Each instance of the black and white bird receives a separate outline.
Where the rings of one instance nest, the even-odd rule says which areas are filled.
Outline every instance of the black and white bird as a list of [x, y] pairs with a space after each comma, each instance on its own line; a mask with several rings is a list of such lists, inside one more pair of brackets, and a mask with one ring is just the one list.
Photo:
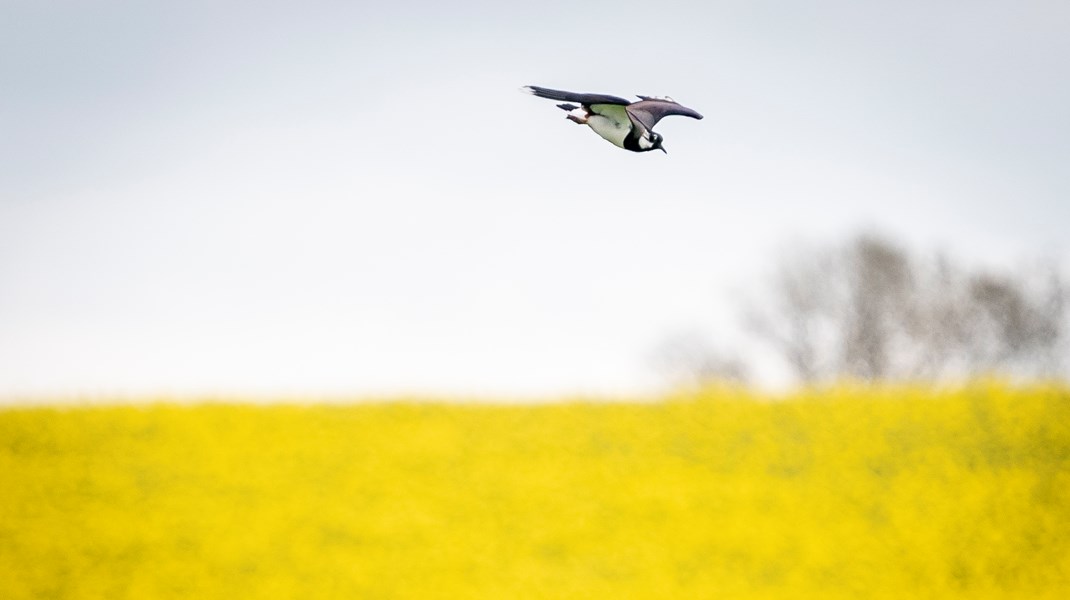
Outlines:
[[521, 91], [543, 98], [565, 102], [556, 106], [569, 112], [566, 118], [578, 124], [586, 124], [600, 136], [618, 147], [635, 152], [644, 152], [658, 149], [668, 153], [662, 145], [663, 137], [652, 129], [665, 116], [680, 115], [702, 120], [702, 115], [692, 109], [683, 106], [668, 97], [637, 96], [641, 99], [634, 102], [611, 95], [568, 92], [529, 85], [521, 88]]

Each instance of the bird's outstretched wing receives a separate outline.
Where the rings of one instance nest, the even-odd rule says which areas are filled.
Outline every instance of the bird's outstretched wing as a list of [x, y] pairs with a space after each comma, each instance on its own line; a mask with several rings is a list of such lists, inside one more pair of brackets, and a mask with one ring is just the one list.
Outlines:
[[585, 106], [589, 106], [593, 104], [627, 105], [631, 103], [629, 100], [611, 95], [578, 93], [558, 90], [529, 85], [521, 88], [521, 91], [532, 94], [539, 97], [566, 102], [575, 102]]
[[702, 115], [692, 109], [683, 106], [673, 101], [643, 97], [644, 99], [630, 104], [625, 108], [632, 121], [638, 129], [648, 132], [664, 117], [674, 115], [688, 116], [695, 119], [703, 119]]

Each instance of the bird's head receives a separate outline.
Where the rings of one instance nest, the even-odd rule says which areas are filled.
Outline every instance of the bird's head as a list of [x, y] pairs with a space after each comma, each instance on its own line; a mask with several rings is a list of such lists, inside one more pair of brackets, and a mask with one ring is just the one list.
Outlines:
[[662, 145], [663, 140], [663, 136], [657, 133], [651, 132], [650, 138], [651, 144], [651, 149], [658, 149], [662, 150], [662, 152], [667, 154], [667, 152]]

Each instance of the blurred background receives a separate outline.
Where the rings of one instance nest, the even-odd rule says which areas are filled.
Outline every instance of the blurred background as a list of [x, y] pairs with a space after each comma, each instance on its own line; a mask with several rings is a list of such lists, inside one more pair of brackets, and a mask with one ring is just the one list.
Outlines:
[[[770, 387], [837, 378], [950, 378], [994, 371], [1029, 377], [1066, 375], [1066, 260], [1070, 255], [1070, 8], [1063, 2], [742, 2], [411, 2], [12, 2], [0, 11], [0, 402], [142, 395], [371, 396], [418, 394], [529, 400], [567, 394], [632, 395], [686, 380], [727, 377]], [[668, 95], [706, 115], [705, 120], [668, 119], [659, 125], [669, 155], [625, 153], [565, 119], [553, 103], [516, 93], [525, 84], [619, 95]]]

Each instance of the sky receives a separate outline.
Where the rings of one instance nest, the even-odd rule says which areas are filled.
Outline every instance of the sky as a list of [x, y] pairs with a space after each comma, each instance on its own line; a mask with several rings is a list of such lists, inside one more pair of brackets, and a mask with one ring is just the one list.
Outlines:
[[[0, 404], [33, 398], [371, 396], [410, 395], [512, 398], [645, 393], [665, 383], [651, 367], [651, 352], [667, 339], [696, 332], [730, 348], [744, 299], [795, 239], [829, 244], [861, 230], [879, 231], [913, 248], [945, 251], [969, 261], [1008, 269], [1024, 256], [1070, 257], [1070, 6], [1060, 1], [570, 2], [48, 2], [3, 0], [0, 11]], [[706, 115], [703, 121], [672, 117], [657, 125], [669, 154], [625, 152], [566, 120], [554, 103], [517, 92], [528, 84], [618, 95], [668, 95]]]

